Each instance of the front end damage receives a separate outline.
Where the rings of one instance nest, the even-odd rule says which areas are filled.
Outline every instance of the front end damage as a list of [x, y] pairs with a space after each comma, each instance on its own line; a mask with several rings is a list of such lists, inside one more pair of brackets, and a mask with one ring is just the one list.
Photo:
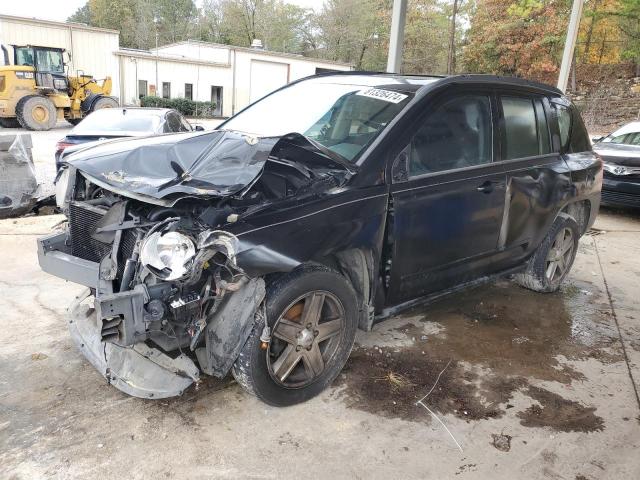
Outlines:
[[[199, 275], [190, 270], [189, 276], [173, 281], [160, 281], [135, 259], [136, 243], [131, 258], [120, 269], [114, 260], [126, 256], [127, 242], [113, 242], [112, 249], [117, 251], [97, 262], [90, 252], [76, 242], [84, 239], [74, 227], [67, 232], [52, 235], [39, 240], [39, 257], [42, 268], [49, 273], [88, 287], [69, 308], [69, 328], [75, 344], [95, 368], [114, 386], [126, 393], [140, 398], [162, 398], [180, 395], [193, 383], [198, 381], [202, 372], [222, 378], [227, 374], [253, 325], [254, 317], [265, 295], [264, 281], [260, 278], [248, 278], [229, 259], [225, 241], [214, 242], [192, 259], [193, 268], [199, 268]], [[144, 234], [127, 231], [125, 235], [140, 238], [139, 243], [144, 241]], [[131, 269], [135, 269], [129, 283], [126, 276]]]
[[[236, 193], [217, 196], [206, 190], [204, 183], [185, 174], [188, 167], [173, 167], [182, 178], [171, 182], [173, 192], [183, 189], [182, 196], [164, 198], [159, 194], [154, 197], [122, 189], [105, 181], [108, 171], [101, 180], [95, 172], [68, 165], [57, 181], [58, 200], [68, 219], [67, 230], [38, 239], [38, 258], [43, 271], [87, 287], [70, 308], [69, 327], [74, 341], [89, 361], [112, 385], [133, 396], [144, 398], [164, 398], [181, 394], [204, 373], [222, 378], [229, 372], [253, 327], [265, 296], [265, 281], [254, 270], [244, 268], [238, 260], [239, 254], [260, 251], [246, 241], [240, 241], [233, 231], [242, 226], [243, 217], [305, 188], [313, 192], [317, 185], [334, 186], [336, 177], [328, 167], [314, 172], [280, 156], [275, 158], [271, 149], [272, 164], [261, 166], [260, 179], [251, 178], [233, 188]], [[295, 267], [296, 261], [287, 258], [289, 268]], [[258, 262], [270, 261], [263, 254]], [[209, 192], [198, 197], [197, 190]], [[256, 143], [247, 140], [248, 147]]]

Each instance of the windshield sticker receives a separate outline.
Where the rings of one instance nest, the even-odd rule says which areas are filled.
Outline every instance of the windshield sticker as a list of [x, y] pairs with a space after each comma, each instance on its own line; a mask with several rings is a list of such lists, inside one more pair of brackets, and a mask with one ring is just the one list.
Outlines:
[[407, 95], [392, 91], [375, 88], [370, 88], [370, 89], [359, 91], [357, 95], [380, 99], [381, 100], [396, 104], [401, 102], [408, 97]]

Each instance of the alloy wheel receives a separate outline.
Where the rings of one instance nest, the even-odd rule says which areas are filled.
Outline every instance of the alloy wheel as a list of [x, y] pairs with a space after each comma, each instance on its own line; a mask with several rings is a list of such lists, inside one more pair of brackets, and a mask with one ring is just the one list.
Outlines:
[[570, 267], [574, 248], [574, 243], [573, 232], [568, 228], [563, 228], [558, 233], [547, 256], [545, 263], [545, 276], [550, 283], [554, 283], [562, 278], [568, 268]]
[[338, 298], [327, 291], [312, 291], [298, 298], [288, 306], [275, 324], [267, 353], [267, 362], [270, 376], [278, 383], [288, 388], [301, 388], [307, 386], [320, 376], [338, 349], [345, 327], [345, 310]]

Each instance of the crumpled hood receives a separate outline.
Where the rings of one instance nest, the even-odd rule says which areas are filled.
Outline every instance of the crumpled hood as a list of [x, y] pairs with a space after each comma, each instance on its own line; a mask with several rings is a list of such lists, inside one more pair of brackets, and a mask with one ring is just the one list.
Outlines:
[[82, 150], [67, 157], [65, 161], [80, 171], [116, 189], [160, 199], [169, 199], [187, 195], [226, 196], [235, 194], [254, 181], [259, 176], [272, 148], [279, 138], [257, 138], [230, 131], [211, 131], [213, 132], [176, 134], [110, 141]]

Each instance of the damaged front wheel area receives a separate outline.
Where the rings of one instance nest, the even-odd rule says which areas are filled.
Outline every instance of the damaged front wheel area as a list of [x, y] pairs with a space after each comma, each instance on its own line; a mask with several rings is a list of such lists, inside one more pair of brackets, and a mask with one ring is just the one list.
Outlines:
[[269, 285], [266, 297], [266, 320], [271, 330], [271, 338], [268, 344], [261, 340], [265, 319], [259, 317], [232, 370], [234, 377], [245, 389], [267, 403], [276, 406], [288, 406], [308, 400], [318, 394], [332, 382], [343, 368], [353, 345], [357, 324], [357, 305], [355, 292], [347, 280], [341, 275], [323, 266], [317, 265], [307, 265], [277, 279]]

